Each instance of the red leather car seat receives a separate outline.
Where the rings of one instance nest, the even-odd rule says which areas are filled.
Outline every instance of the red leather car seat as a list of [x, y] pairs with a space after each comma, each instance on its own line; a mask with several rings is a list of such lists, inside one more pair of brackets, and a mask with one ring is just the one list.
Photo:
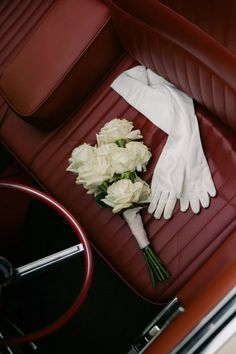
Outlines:
[[[236, 228], [236, 193], [235, 189], [236, 171], [236, 156], [235, 81], [235, 54], [217, 40], [182, 16], [155, 0], [140, 1], [136, 0], [108, 0], [116, 30], [127, 53], [116, 66], [117, 55], [113, 68], [104, 80], [99, 82], [96, 91], [85, 100], [80, 108], [71, 115], [68, 120], [49, 133], [24, 121], [9, 108], [0, 128], [0, 139], [41, 185], [74, 213], [84, 227], [93, 245], [102, 256], [133, 290], [146, 299], [153, 302], [167, 301], [172, 298]], [[145, 211], [143, 215], [146, 230], [155, 249], [169, 269], [172, 275], [171, 280], [152, 288], [144, 259], [125, 222], [118, 216], [114, 216], [111, 211], [96, 204], [93, 198], [85, 192], [81, 186], [76, 185], [74, 176], [65, 171], [72, 149], [84, 142], [95, 144], [95, 133], [108, 121], [116, 117], [124, 117], [133, 121], [135, 127], [141, 129], [146, 143], [151, 149], [153, 157], [144, 178], [150, 182], [153, 169], [166, 140], [166, 135], [130, 106], [110, 88], [110, 83], [123, 71], [137, 63], [141, 63], [167, 78], [196, 99], [196, 111], [199, 121], [203, 146], [211, 169], [218, 193], [207, 210], [202, 210], [199, 215], [193, 215], [191, 211], [182, 214], [177, 206], [171, 221], [162, 220], [158, 221]], [[108, 48], [98, 55], [106, 56]], [[218, 271], [217, 263], [214, 270]], [[222, 16], [219, 12], [218, 19]]]

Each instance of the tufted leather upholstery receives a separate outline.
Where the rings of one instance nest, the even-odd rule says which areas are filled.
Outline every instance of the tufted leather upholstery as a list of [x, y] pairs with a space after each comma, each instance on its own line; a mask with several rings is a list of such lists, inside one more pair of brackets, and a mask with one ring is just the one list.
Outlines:
[[[22, 2], [21, 0], [1, 0], [0, 3], [0, 74], [2, 74], [4, 70], [12, 60], [20, 49], [23, 46], [32, 30], [38, 24], [40, 20], [47, 12], [55, 1], [56, 0], [26, 0]], [[4, 101], [0, 95], [0, 114], [5, 111]]]
[[[217, 40], [210, 37], [203, 28], [198, 28], [182, 16], [155, 0], [137, 1], [114, 0], [109, 2], [115, 26], [124, 46], [129, 53], [108, 73], [107, 78], [100, 83], [93, 95], [88, 98], [80, 109], [71, 116], [69, 120], [51, 133], [47, 133], [36, 128], [21, 120], [13, 111], [9, 110], [0, 128], [0, 137], [3, 142], [47, 191], [56, 197], [76, 215], [84, 227], [93, 245], [119, 275], [139, 294], [146, 299], [153, 302], [167, 301], [172, 298], [219, 247], [236, 228], [236, 191], [235, 187], [236, 173], [236, 120], [234, 115], [236, 100], [234, 96], [236, 67], [234, 54]], [[95, 144], [95, 133], [108, 121], [116, 117], [124, 117], [133, 121], [136, 128], [140, 128], [145, 138], [145, 142], [151, 149], [153, 157], [144, 178], [150, 182], [153, 169], [166, 140], [166, 135], [130, 106], [110, 88], [110, 83], [123, 71], [137, 64], [137, 60], [164, 76], [194, 97], [196, 101], [196, 113], [198, 117], [203, 145], [213, 176], [218, 193], [207, 210], [203, 210], [197, 217], [190, 211], [181, 214], [177, 205], [173, 218], [169, 221], [155, 219], [144, 210], [143, 217], [146, 229], [154, 247], [168, 267], [172, 275], [170, 280], [152, 289], [144, 260], [128, 228], [122, 219], [113, 215], [110, 210], [101, 208], [82, 188], [74, 183], [74, 176], [65, 171], [71, 151], [76, 146], [84, 142]], [[215, 271], [219, 270], [216, 263]]]
[[[195, 26], [185, 18], [179, 15], [157, 1], [149, 0], [143, 2], [118, 0], [116, 1], [111, 1], [114, 21], [122, 43], [133, 57], [140, 62], [167, 79], [186, 92], [192, 97], [205, 106], [236, 131], [236, 121], [235, 117], [236, 103], [235, 95], [236, 85], [236, 58], [230, 50], [205, 32], [200, 28]], [[222, 14], [217, 12], [219, 17]]]
[[235, 20], [236, 4], [234, 0], [229, 0], [225, 2], [220, 0], [214, 1], [214, 7], [211, 2], [207, 2], [203, 0], [192, 0], [188, 1], [180, 0], [176, 1], [166, 0], [161, 0], [160, 2], [166, 5], [177, 13], [182, 15], [190, 21], [191, 23], [196, 25], [207, 33], [213, 38], [214, 38], [226, 48], [228, 48], [235, 56], [236, 52], [235, 29]]

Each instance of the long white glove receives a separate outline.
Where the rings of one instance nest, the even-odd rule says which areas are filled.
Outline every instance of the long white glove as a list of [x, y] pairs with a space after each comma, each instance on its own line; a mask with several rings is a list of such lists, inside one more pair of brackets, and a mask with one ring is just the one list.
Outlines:
[[210, 204], [210, 200], [209, 195], [214, 198], [216, 195], [216, 190], [212, 178], [211, 173], [202, 148], [198, 125], [196, 120], [195, 122], [194, 130], [192, 134], [192, 138], [189, 144], [188, 151], [186, 158], [185, 180], [182, 193], [180, 199], [180, 209], [184, 212], [188, 209], [190, 205], [193, 212], [197, 214], [200, 210], [201, 206], [206, 209]]
[[155, 74], [142, 66], [138, 66], [123, 73], [112, 83], [112, 88], [117, 92], [133, 106], [169, 135], [167, 142], [154, 170], [151, 187], [152, 191], [152, 197], [148, 212], [153, 213], [156, 218], [160, 218], [163, 213], [166, 220], [171, 217], [177, 198], [180, 198], [181, 208], [182, 211], [186, 211], [190, 204], [192, 209], [196, 214], [200, 209], [200, 203], [205, 208], [209, 206], [210, 200], [208, 194], [215, 196], [216, 192], [211, 176], [209, 168], [202, 149], [197, 121], [194, 111], [192, 99], [166, 80]]

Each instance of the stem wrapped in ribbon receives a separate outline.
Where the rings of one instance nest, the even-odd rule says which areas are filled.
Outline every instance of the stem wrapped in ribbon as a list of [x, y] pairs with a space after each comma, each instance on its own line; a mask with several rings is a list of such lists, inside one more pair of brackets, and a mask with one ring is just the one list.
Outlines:
[[153, 250], [147, 237], [146, 231], [145, 231], [140, 213], [139, 212], [143, 207], [138, 207], [130, 209], [123, 211], [123, 216], [125, 220], [128, 224], [131, 230], [131, 231], [144, 255], [148, 268], [153, 287], [156, 287], [157, 283], [165, 280], [169, 278], [170, 274], [161, 261], [157, 256]]

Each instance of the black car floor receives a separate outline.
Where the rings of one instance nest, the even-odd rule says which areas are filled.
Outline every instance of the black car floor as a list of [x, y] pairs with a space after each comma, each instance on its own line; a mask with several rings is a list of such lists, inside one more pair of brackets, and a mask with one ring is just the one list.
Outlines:
[[[128, 352], [131, 344], [153, 318], [157, 315], [161, 308], [145, 301], [137, 295], [123, 282], [97, 253], [93, 249], [94, 263], [94, 273], [91, 287], [88, 295], [81, 307], [71, 320], [59, 330], [37, 342], [38, 349], [35, 353], [42, 354], [54, 353], [63, 354], [70, 353], [93, 354], [97, 353], [110, 354], [124, 354]], [[3, 291], [1, 298], [1, 310], [26, 333], [40, 328], [52, 322], [65, 312], [75, 299], [81, 287], [83, 275], [83, 253], [42, 274], [38, 274], [34, 278], [22, 281], [11, 285]], [[78, 243], [77, 239], [66, 223], [53, 211], [39, 202], [32, 201], [25, 221], [24, 234], [18, 253], [19, 257], [17, 266], [42, 257]]]

